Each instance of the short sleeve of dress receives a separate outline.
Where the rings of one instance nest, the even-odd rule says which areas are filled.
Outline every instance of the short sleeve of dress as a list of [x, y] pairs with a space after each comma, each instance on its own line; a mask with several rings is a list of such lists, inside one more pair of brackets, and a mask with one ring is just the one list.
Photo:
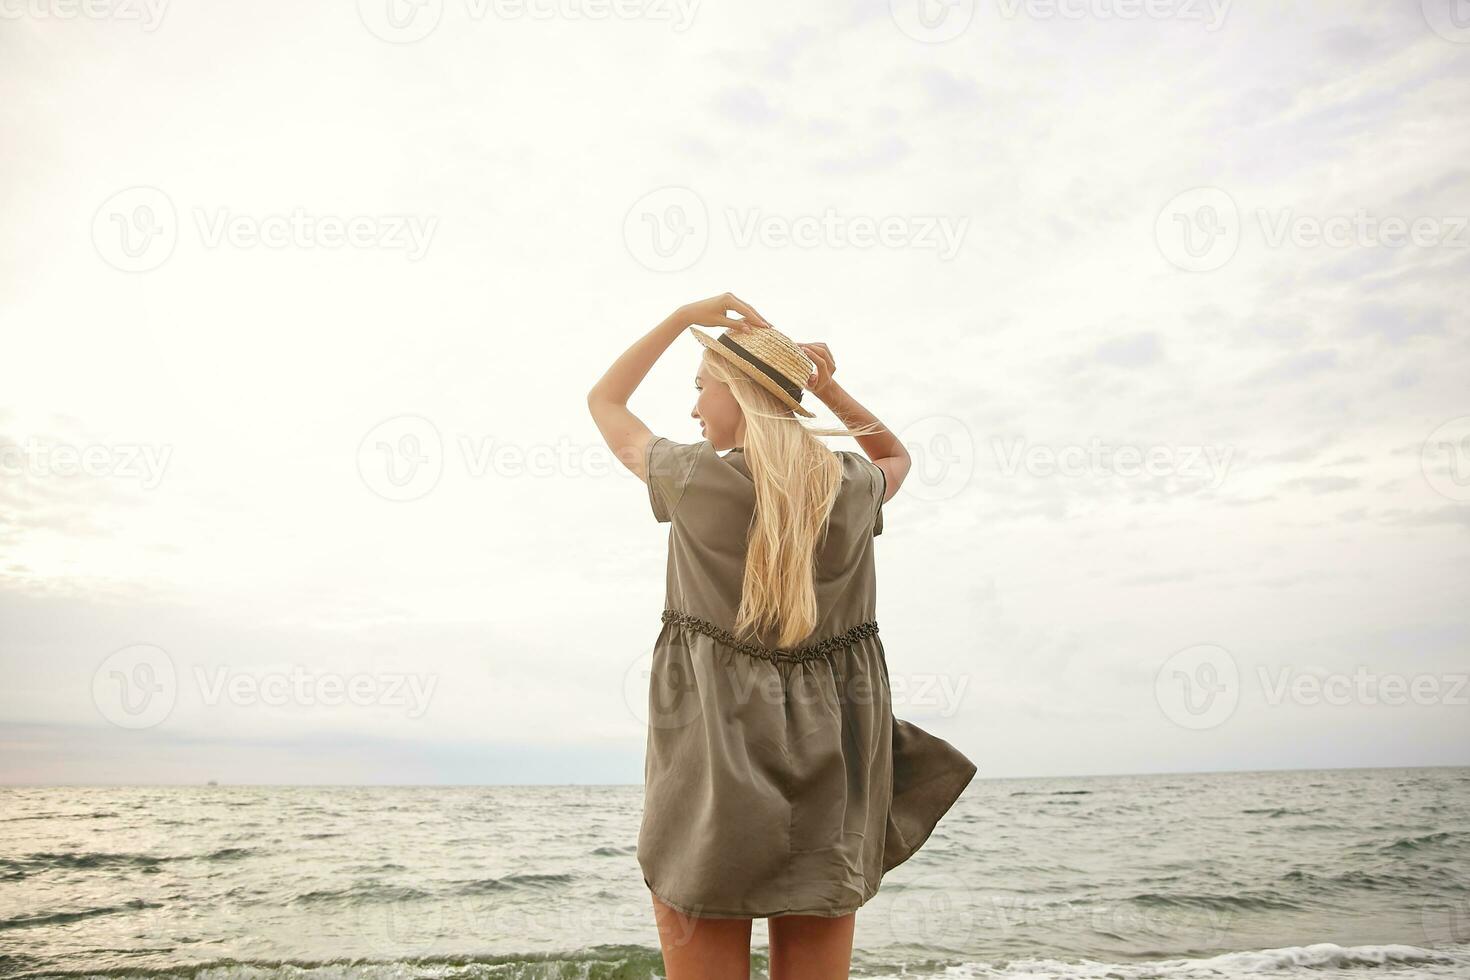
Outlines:
[[875, 516], [873, 528], [873, 536], [881, 535], [883, 528], [883, 505], [886, 492], [886, 471], [869, 461], [875, 476], [874, 482], [876, 502]]
[[654, 436], [648, 444], [645, 465], [650, 506], [657, 522], [669, 523], [690, 482], [699, 459], [701, 444], [678, 443], [661, 436]]

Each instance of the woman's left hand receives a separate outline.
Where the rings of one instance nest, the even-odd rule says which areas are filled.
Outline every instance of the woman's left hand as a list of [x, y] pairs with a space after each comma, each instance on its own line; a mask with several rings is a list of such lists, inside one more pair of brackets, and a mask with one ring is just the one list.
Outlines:
[[[746, 330], [772, 326], [750, 305], [728, 292], [718, 296], [688, 304], [680, 308], [681, 318], [687, 318], [689, 323], [712, 328], [727, 328], [736, 333]], [[731, 311], [738, 312], [743, 319], [730, 318], [726, 314]]]

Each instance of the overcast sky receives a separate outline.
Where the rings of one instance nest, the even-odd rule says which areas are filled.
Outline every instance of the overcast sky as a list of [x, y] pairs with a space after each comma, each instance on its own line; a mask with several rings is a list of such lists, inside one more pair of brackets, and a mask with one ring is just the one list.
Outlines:
[[[746, 3], [628, 0], [615, 6], [434, 0], [418, 5], [107, 1], [80, 17], [62, 0], [7, 4], [0, 36], [4, 165], [0, 286], [0, 782], [640, 782], [648, 654], [660, 629], [667, 527], [654, 521], [643, 484], [609, 458], [583, 395], [622, 350], [680, 304], [731, 289], [800, 341], [830, 344], [843, 385], [905, 439], [917, 463], [877, 538], [878, 614], [899, 714], [954, 742], [989, 776], [1470, 763], [1470, 228], [1470, 38], [1448, 2], [1117, 3]], [[698, 344], [681, 336], [631, 405], [655, 433], [690, 443]]]

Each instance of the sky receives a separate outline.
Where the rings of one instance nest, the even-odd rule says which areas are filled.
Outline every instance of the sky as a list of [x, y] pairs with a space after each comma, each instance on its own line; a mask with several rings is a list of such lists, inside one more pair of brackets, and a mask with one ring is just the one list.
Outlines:
[[[17, 0], [0, 10], [4, 220], [0, 229], [0, 783], [639, 783], [643, 773], [648, 658], [660, 628], [668, 526], [654, 521], [643, 484], [610, 457], [583, 396], [622, 351], [682, 304], [731, 290], [798, 341], [828, 343], [843, 387], [903, 439], [915, 462], [876, 539], [879, 617], [896, 712], [963, 749], [983, 778], [1255, 769], [1470, 764], [1470, 164], [1470, 16], [1452, 3], [1065, 0], [783, 4], [671, 0], [374, 0], [334, 4]], [[685, 334], [655, 366], [629, 406], [657, 434], [692, 443], [698, 344]]]

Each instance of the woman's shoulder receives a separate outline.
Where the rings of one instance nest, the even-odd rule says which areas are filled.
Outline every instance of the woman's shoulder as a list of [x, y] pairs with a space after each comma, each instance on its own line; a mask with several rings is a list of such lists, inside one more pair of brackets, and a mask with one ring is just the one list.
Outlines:
[[886, 492], [887, 479], [883, 470], [863, 453], [850, 450], [835, 450], [844, 461], [846, 470], [845, 475], [850, 477], [851, 497], [870, 510], [873, 536], [881, 535], [883, 527], [883, 498]]
[[881, 474], [882, 470], [863, 453], [858, 451], [842, 449], [833, 451], [844, 461], [845, 467], [853, 473], [870, 477], [876, 474]]

